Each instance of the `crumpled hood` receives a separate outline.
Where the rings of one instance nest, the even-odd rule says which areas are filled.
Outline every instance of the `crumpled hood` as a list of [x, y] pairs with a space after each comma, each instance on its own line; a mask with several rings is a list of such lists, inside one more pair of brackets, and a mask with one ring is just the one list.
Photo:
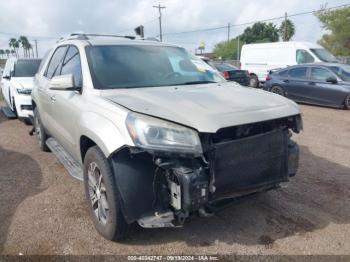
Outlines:
[[32, 77], [12, 77], [11, 80], [12, 83], [17, 85], [17, 88], [30, 89], [34, 88], [33, 87], [33, 82], [34, 78]]
[[164, 119], [197, 129], [200, 132], [214, 133], [221, 128], [262, 121], [300, 114], [298, 106], [290, 100], [278, 95], [255, 89], [243, 87], [233, 83], [222, 83], [220, 84], [212, 84], [145, 88], [139, 88], [112, 90], [105, 90], [101, 92], [101, 96], [108, 100], [123, 106], [135, 112], [142, 113]]

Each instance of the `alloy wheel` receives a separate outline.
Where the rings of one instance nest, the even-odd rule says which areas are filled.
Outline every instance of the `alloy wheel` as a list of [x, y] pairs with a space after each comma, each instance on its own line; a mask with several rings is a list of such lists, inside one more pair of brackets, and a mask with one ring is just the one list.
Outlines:
[[345, 101], [345, 106], [348, 108], [350, 108], [350, 95], [348, 96], [347, 97]]
[[250, 81], [250, 85], [251, 87], [255, 87], [257, 84], [257, 80], [255, 78], [251, 78]]
[[107, 193], [106, 188], [103, 182], [103, 178], [99, 167], [96, 162], [91, 162], [89, 166], [88, 173], [88, 178], [89, 194], [92, 207], [95, 215], [99, 222], [104, 225], [106, 224], [109, 216], [109, 205], [107, 199]]

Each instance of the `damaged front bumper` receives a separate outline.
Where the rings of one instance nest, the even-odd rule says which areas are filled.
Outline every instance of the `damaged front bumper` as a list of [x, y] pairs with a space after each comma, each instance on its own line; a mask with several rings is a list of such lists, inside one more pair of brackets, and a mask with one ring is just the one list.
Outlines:
[[142, 151], [127, 149], [111, 157], [111, 162], [122, 201], [122, 210], [128, 223], [136, 221], [144, 228], [181, 226], [187, 217], [194, 213], [204, 216], [210, 215], [213, 206], [220, 200], [235, 198], [275, 188], [296, 174], [298, 166], [299, 156], [298, 145], [290, 139], [289, 128], [273, 128], [272, 130], [235, 139], [211, 140], [205, 147], [205, 152], [202, 157], [188, 157], [150, 153]]

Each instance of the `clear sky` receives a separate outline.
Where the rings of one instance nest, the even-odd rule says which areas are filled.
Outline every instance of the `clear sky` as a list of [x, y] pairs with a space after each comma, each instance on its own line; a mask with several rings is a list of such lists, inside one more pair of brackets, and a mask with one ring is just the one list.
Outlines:
[[[158, 5], [158, 1], [149, 0], [25, 0], [0, 0], [0, 48], [8, 48], [8, 41], [11, 36], [27, 35], [31, 41], [38, 39], [40, 57], [54, 42], [57, 37], [73, 32], [122, 34], [133, 35], [133, 28], [144, 23], [146, 36], [153, 37], [159, 35], [158, 10], [151, 6]], [[228, 0], [160, 0], [161, 5], [166, 6], [163, 10], [163, 26], [164, 40], [173, 43], [181, 45], [192, 52], [203, 41], [206, 45], [206, 50], [210, 51], [217, 42], [227, 39], [227, 28], [211, 31], [173, 35], [167, 33], [177, 32], [225, 26], [230, 22], [233, 25], [276, 17], [283, 16], [285, 12], [291, 14], [316, 10], [325, 5], [329, 7], [345, 4], [350, 4], [350, 0], [290, 0], [286, 1], [278, 0], [252, 0], [248, 1]], [[315, 15], [310, 14], [291, 18], [296, 27], [296, 34], [292, 40], [317, 42], [324, 32]], [[231, 27], [231, 38], [241, 33], [247, 25]], [[271, 21], [279, 26], [282, 19]]]

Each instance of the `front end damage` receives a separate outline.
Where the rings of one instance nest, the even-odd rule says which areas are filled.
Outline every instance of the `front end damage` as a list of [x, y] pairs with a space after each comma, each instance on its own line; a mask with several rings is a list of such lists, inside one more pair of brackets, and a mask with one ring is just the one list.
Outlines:
[[144, 228], [181, 226], [187, 217], [196, 213], [202, 216], [209, 216], [218, 202], [276, 188], [282, 183], [287, 181], [296, 174], [298, 166], [299, 152], [297, 144], [291, 140], [292, 131], [298, 133], [302, 128], [302, 121], [300, 115], [290, 117], [222, 129], [215, 133], [199, 133], [204, 153], [200, 156], [194, 156], [181, 154], [141, 150], [137, 148], [126, 148], [114, 154], [110, 158], [111, 163], [120, 195], [122, 209], [128, 224], [137, 221]]

